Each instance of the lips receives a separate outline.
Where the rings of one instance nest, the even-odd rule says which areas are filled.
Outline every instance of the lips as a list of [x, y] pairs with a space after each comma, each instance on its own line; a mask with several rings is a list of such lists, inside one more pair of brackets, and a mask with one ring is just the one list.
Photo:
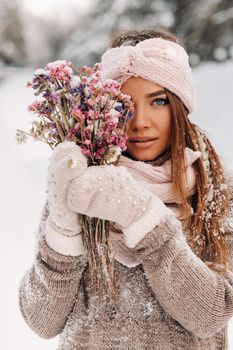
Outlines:
[[133, 138], [130, 138], [129, 141], [132, 147], [136, 149], [141, 149], [139, 150], [147, 149], [151, 147], [157, 142], [158, 138], [152, 137], [137, 137]]
[[157, 140], [156, 139], [155, 137], [148, 137], [150, 136], [146, 137], [147, 136], [143, 137], [138, 137], [130, 138], [129, 141], [133, 143], [136, 142], [143, 142], [141, 143], [146, 142]]

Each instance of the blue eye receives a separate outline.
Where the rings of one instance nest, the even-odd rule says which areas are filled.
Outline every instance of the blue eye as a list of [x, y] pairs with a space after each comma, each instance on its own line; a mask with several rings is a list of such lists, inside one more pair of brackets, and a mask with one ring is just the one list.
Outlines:
[[152, 102], [152, 104], [157, 104], [159, 106], [165, 105], [169, 103], [169, 102], [168, 98], [156, 98], [158, 99], [154, 99]]

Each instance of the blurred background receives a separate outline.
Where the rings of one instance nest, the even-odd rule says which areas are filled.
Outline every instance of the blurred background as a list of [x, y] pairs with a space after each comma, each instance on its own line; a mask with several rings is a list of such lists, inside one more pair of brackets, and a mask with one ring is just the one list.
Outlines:
[[[0, 293], [2, 305], [0, 318], [2, 333], [0, 340], [0, 349], [11, 350], [15, 348], [39, 350], [56, 348], [58, 339], [42, 340], [31, 331], [23, 320], [18, 308], [18, 287], [21, 279], [26, 271], [32, 265], [35, 247], [35, 233], [45, 199], [47, 163], [52, 151], [46, 145], [30, 140], [24, 145], [17, 145], [15, 139], [16, 128], [29, 130], [31, 118], [27, 111], [27, 107], [35, 98], [30, 90], [26, 88], [26, 82], [31, 79], [35, 68], [43, 67], [48, 61], [59, 59], [71, 60], [76, 66], [91, 65], [100, 60], [101, 55], [106, 49], [113, 35], [122, 30], [162, 27], [175, 33], [182, 39], [190, 58], [197, 92], [197, 106], [190, 119], [204, 128], [215, 146], [225, 165], [231, 169], [233, 165], [233, 139], [232, 135], [233, 119], [232, 105], [233, 93], [233, 0], [114, 0], [89, 0], [85, 1], [73, 0], [0, 0], [0, 82], [1, 122], [0, 155], [1, 159], [0, 186], [1, 200], [0, 204], [1, 250], [0, 272], [3, 279]], [[229, 326], [230, 343], [229, 349], [233, 349], [233, 320]]]
[[185, 0], [91, 0], [83, 2], [76, 0], [42, 0], [38, 1], [28, 0], [0, 0], [1, 11], [0, 44], [1, 76], [5, 74], [5, 67], [14, 66], [42, 66], [49, 61], [61, 57], [72, 60], [76, 65], [91, 64], [99, 60], [100, 56], [106, 48], [112, 35], [122, 29], [138, 29], [145, 27], [163, 26], [185, 39], [186, 48], [189, 53], [192, 66], [197, 66], [204, 61], [222, 62], [233, 58], [233, 37], [232, 33], [233, 19], [233, 13], [232, 0], [199, 0], [195, 1]]

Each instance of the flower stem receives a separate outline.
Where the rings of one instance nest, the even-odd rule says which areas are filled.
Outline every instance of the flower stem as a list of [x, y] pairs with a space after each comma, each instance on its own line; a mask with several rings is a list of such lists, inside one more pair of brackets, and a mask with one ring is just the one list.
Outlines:
[[19, 131], [35, 139], [36, 140], [40, 141], [47, 144], [47, 146], [48, 144], [53, 151], [53, 148], [49, 142], [47, 140], [43, 134], [41, 133], [46, 141], [45, 141], [42, 139], [35, 136], [20, 129], [16, 129]]
[[88, 260], [91, 279], [93, 289], [96, 296], [98, 296], [100, 301], [102, 297], [107, 294], [111, 299], [116, 297], [117, 293], [116, 282], [114, 267], [114, 258], [111, 252], [111, 241], [109, 235], [109, 222], [98, 218], [91, 218], [81, 214], [81, 223], [83, 227], [82, 236], [84, 248], [86, 252]]
[[[59, 133], [59, 135], [62, 141], [64, 141], [65, 137], [61, 126], [60, 126], [59, 122], [56, 117], [57, 116], [54, 116], [53, 121], [55, 122], [57, 129]], [[57, 111], [56, 114], [58, 115]]]
[[57, 106], [64, 122], [64, 123], [66, 130], [67, 131], [68, 131], [70, 127], [69, 124], [68, 120], [65, 113], [64, 112], [62, 107], [59, 103]]

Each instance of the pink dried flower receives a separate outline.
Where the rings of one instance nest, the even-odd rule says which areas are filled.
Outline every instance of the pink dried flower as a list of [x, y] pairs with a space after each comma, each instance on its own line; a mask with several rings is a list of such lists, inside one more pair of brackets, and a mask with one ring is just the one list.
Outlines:
[[[126, 126], [131, 117], [132, 103], [129, 96], [121, 93], [119, 83], [113, 80], [101, 81], [101, 65], [97, 64], [92, 67], [84, 66], [79, 71], [75, 71], [75, 76], [72, 64], [63, 60], [57, 60], [46, 65], [44, 69], [37, 70], [33, 78], [32, 82], [28, 82], [27, 86], [32, 87], [35, 91], [35, 95], [41, 96], [43, 100], [33, 102], [27, 109], [43, 119], [43, 132], [48, 138], [49, 143], [53, 146], [65, 139], [74, 140], [82, 146], [90, 164], [104, 164], [108, 148], [112, 146], [119, 147], [124, 151], [126, 143], [126, 137], [124, 137], [126, 130]], [[34, 125], [34, 135], [40, 135], [41, 131], [38, 126]], [[51, 126], [51, 122], [56, 125]]]
[[73, 69], [70, 67], [72, 66], [71, 62], [67, 62], [63, 60], [58, 60], [47, 64], [45, 68], [45, 69], [50, 77], [53, 77], [58, 79], [65, 83], [69, 82], [73, 73]]
[[76, 120], [81, 122], [81, 123], [85, 120], [85, 116], [83, 112], [82, 111], [79, 106], [75, 105], [74, 105], [71, 111], [71, 116], [73, 116]]
[[91, 144], [91, 141], [87, 139], [84, 141], [84, 144], [89, 145]]
[[[44, 69], [40, 69], [36, 71], [32, 81], [26, 84], [33, 89], [35, 95], [40, 97], [40, 101], [35, 101], [28, 107], [28, 111], [36, 114], [36, 119], [32, 124], [31, 131], [27, 134], [33, 136], [35, 140], [39, 140], [46, 143], [53, 149], [58, 144], [66, 140], [74, 141], [79, 145], [82, 152], [87, 159], [88, 165], [93, 165], [110, 164], [117, 161], [122, 151], [126, 150], [126, 139], [127, 141], [126, 129], [133, 112], [133, 106], [130, 96], [123, 94], [120, 89], [120, 84], [112, 80], [108, 80], [103, 83], [101, 79], [101, 64], [96, 64], [92, 67], [84, 66], [78, 71], [74, 70], [71, 63], [63, 60], [56, 60], [58, 61], [48, 63]], [[109, 270], [105, 262], [109, 261], [111, 254], [108, 257], [108, 251], [106, 251], [105, 259], [96, 260], [96, 254], [99, 250], [98, 243], [91, 253], [88, 252], [88, 259], [97, 261], [99, 266], [103, 266], [102, 272]], [[97, 234], [101, 241], [106, 242], [106, 233], [108, 229], [107, 223], [104, 222], [99, 226]], [[26, 141], [26, 134], [18, 131], [17, 140], [22, 143]], [[86, 242], [90, 239], [91, 235], [87, 228], [88, 234], [83, 233], [82, 237]], [[95, 218], [86, 218], [84, 215], [83, 220], [89, 220], [91, 224], [95, 224]], [[92, 246], [88, 242], [85, 246], [89, 247]], [[106, 226], [106, 230], [100, 228]], [[112, 269], [108, 271], [111, 275]], [[94, 272], [93, 276], [96, 277]]]
[[84, 155], [84, 156], [88, 157], [92, 155], [91, 154], [90, 150], [85, 147], [84, 145], [80, 145], [80, 148], [82, 152]]

